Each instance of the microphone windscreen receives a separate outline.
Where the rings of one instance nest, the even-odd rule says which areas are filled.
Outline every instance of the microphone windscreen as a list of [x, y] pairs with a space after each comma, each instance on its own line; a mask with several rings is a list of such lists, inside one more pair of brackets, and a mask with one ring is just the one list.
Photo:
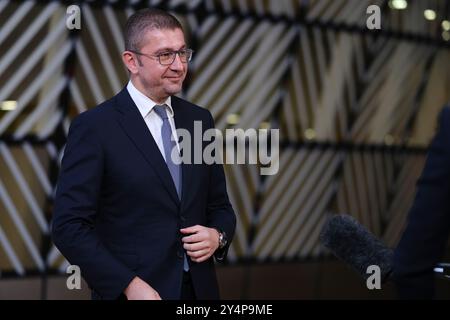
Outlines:
[[337, 257], [349, 265], [365, 279], [372, 275], [367, 273], [367, 267], [373, 265], [380, 267], [382, 281], [386, 281], [392, 271], [393, 251], [386, 246], [355, 219], [349, 215], [335, 215], [325, 223], [320, 235], [321, 243], [326, 247]]

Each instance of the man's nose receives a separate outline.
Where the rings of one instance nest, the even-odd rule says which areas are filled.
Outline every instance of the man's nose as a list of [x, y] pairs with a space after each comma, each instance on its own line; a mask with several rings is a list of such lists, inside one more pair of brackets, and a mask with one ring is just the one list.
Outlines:
[[174, 70], [183, 70], [183, 62], [182, 62], [180, 57], [178, 53], [176, 55], [175, 53], [175, 58], [173, 62], [170, 66], [171, 69]]

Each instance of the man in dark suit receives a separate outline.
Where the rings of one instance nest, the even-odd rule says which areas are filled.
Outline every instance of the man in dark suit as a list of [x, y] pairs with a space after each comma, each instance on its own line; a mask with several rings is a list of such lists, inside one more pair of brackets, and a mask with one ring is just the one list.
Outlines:
[[407, 225], [399, 244], [395, 251], [394, 262], [394, 279], [398, 289], [399, 297], [407, 299], [428, 299], [434, 297], [435, 278], [433, 272], [433, 268], [442, 258], [448, 240], [450, 228], [450, 108], [446, 107], [441, 111], [439, 129], [431, 144], [423, 172], [418, 182], [415, 200], [409, 214]]
[[219, 261], [225, 257], [235, 229], [236, 219], [228, 198], [224, 173], [221, 164], [179, 164], [174, 158], [180, 149], [175, 128], [194, 132], [194, 121], [201, 121], [203, 130], [214, 128], [213, 119], [208, 111], [174, 96], [181, 91], [192, 52], [186, 45], [182, 27], [173, 15], [154, 9], [146, 9], [137, 12], [128, 19], [125, 32], [125, 50], [122, 58], [130, 74], [130, 80], [127, 86], [113, 98], [78, 116], [71, 124], [57, 188], [52, 229], [54, 243], [70, 263], [80, 266], [82, 275], [89, 285], [94, 299], [219, 299], [219, 294], [213, 256]]

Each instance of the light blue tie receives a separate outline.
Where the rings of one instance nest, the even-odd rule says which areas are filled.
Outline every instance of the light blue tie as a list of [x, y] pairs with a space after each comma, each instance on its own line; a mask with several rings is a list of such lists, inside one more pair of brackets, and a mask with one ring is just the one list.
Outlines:
[[[172, 140], [172, 131], [168, 117], [166, 111], [166, 105], [155, 105], [154, 109], [158, 116], [163, 120], [163, 124], [161, 130], [161, 135], [163, 143], [165, 158], [167, 166], [174, 182], [179, 199], [181, 199], [181, 188], [182, 184], [181, 175], [181, 164], [175, 164], [172, 158], [172, 149], [177, 148], [175, 140]], [[186, 255], [184, 255], [184, 270], [188, 272], [189, 267]]]

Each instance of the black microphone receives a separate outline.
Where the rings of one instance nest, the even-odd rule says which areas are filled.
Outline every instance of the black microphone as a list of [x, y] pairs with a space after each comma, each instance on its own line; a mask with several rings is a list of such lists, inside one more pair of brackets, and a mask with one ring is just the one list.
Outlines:
[[335, 215], [325, 223], [320, 235], [320, 242], [331, 251], [334, 255], [348, 264], [366, 280], [371, 275], [368, 271], [368, 267], [374, 265], [380, 268], [381, 281], [382, 283], [389, 279], [392, 273], [393, 267], [393, 250], [387, 247], [355, 219], [349, 215]]

